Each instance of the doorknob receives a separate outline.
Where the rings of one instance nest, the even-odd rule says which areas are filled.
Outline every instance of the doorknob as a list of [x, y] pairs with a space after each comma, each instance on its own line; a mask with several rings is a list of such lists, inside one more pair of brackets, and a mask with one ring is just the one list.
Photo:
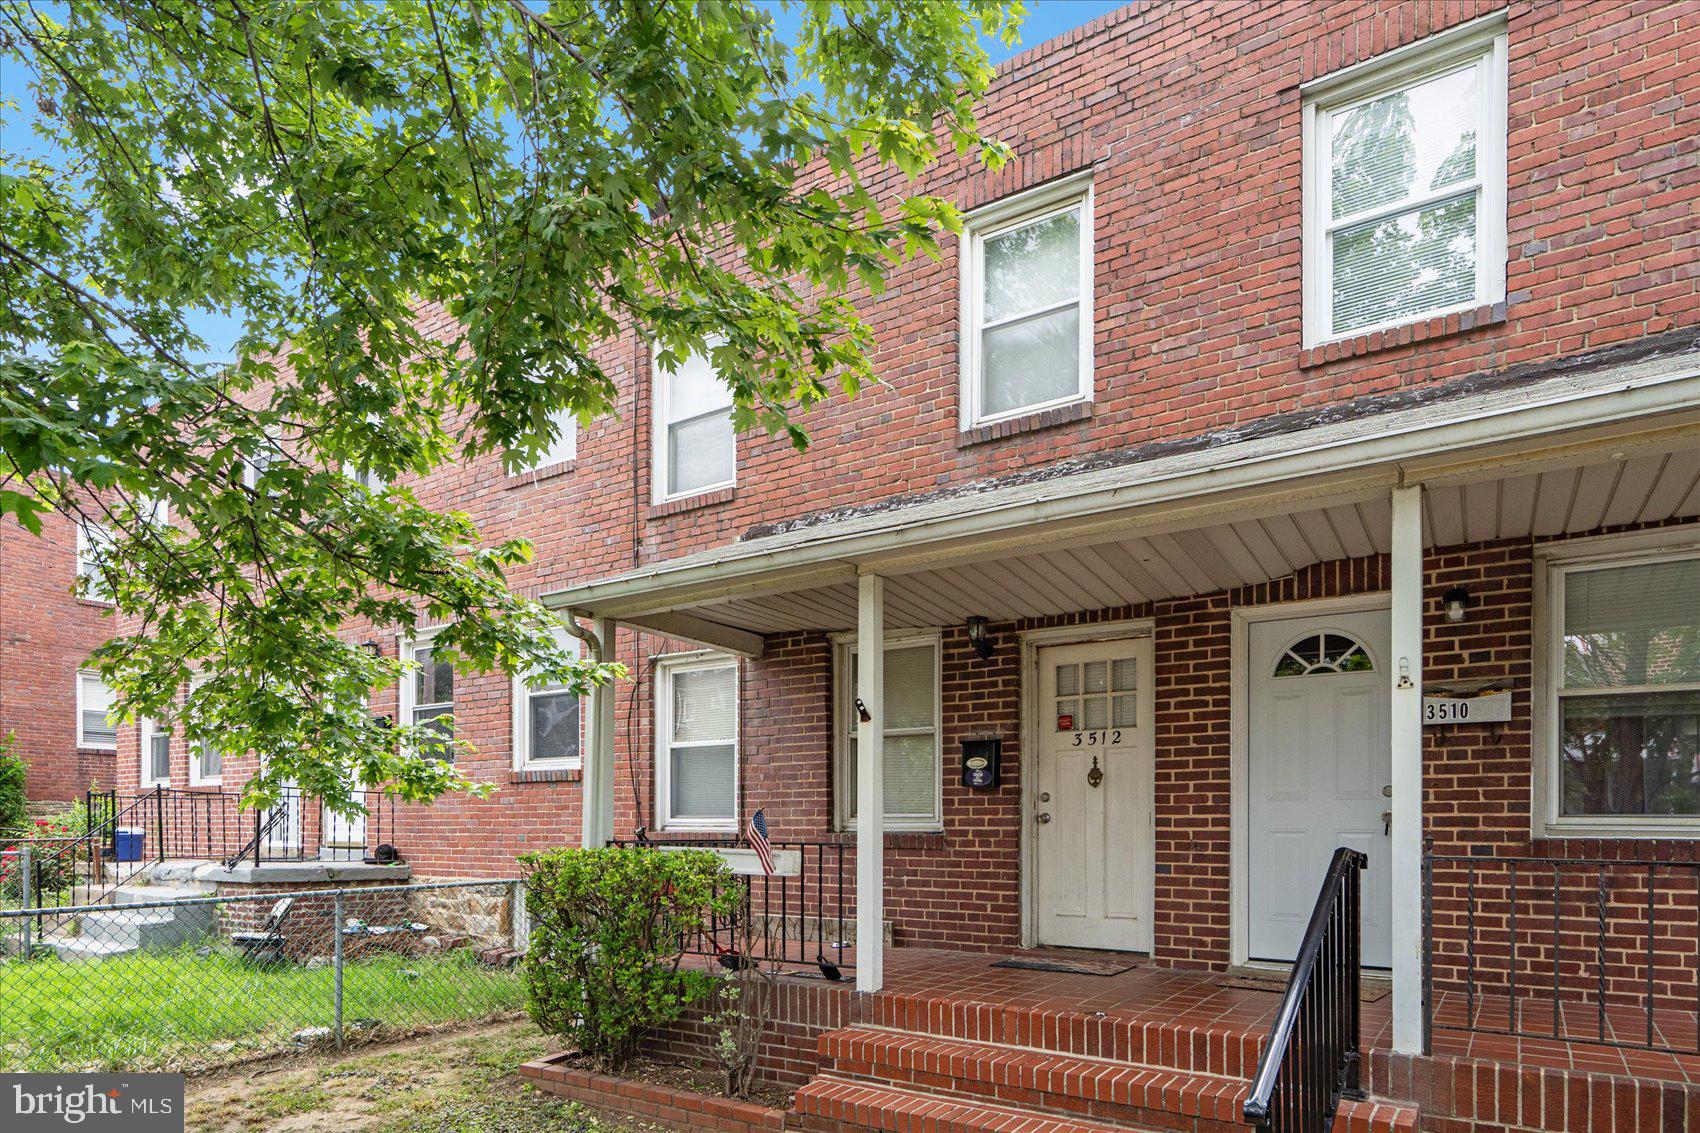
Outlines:
[[1392, 811], [1381, 812], [1384, 824], [1384, 835], [1390, 835], [1391, 827]]
[[1048, 824], [1052, 818], [1051, 814], [1047, 812], [1043, 812], [1036, 815], [1037, 822], [1041, 824]]

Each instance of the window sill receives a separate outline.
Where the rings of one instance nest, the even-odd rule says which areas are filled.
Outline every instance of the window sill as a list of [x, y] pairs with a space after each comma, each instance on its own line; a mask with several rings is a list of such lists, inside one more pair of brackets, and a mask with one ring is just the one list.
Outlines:
[[729, 486], [694, 495], [682, 497], [651, 505], [646, 512], [646, 518], [656, 519], [729, 502], [735, 498], [736, 486]]
[[1298, 365], [1303, 369], [1434, 339], [1460, 334], [1484, 327], [1502, 324], [1507, 321], [1507, 304], [1501, 301], [1446, 315], [1421, 320], [1395, 327], [1327, 342], [1301, 351]]
[[567, 782], [581, 782], [583, 775], [582, 768], [577, 766], [569, 767], [551, 767], [533, 765], [516, 769], [512, 772], [512, 781], [518, 783]]
[[508, 474], [505, 487], [510, 490], [527, 486], [569, 474], [576, 470], [577, 463], [576, 459], [563, 461], [522, 472]]
[[1585, 824], [1581, 825], [1556, 825], [1549, 823], [1532, 834], [1534, 843], [1559, 843], [1585, 841], [1617, 842], [1632, 841], [1689, 841], [1700, 840], [1700, 825], [1668, 825], [1620, 826]]
[[116, 601], [83, 597], [78, 597], [76, 600], [79, 605], [104, 610], [114, 610], [116, 606]]
[[94, 746], [83, 744], [78, 744], [76, 750], [79, 754], [92, 755], [116, 755], [118, 750], [116, 746], [107, 747], [101, 746]]
[[1044, 430], [1091, 419], [1093, 415], [1093, 402], [1081, 401], [960, 431], [955, 443], [958, 450], [1014, 436]]

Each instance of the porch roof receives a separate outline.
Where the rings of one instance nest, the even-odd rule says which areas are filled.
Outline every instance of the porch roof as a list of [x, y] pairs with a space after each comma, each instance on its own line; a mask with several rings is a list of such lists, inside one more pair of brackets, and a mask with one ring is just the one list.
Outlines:
[[1553, 375], [1499, 374], [1276, 417], [1197, 438], [1069, 461], [908, 501], [888, 501], [756, 529], [742, 540], [547, 595], [546, 604], [744, 653], [759, 654], [763, 634], [805, 629], [847, 629], [856, 623], [855, 578], [863, 572], [885, 575], [891, 627], [956, 624], [971, 613], [1009, 620], [1125, 605], [1265, 581], [1316, 563], [1389, 550], [1388, 489], [1419, 481], [1429, 488], [1425, 539], [1429, 546], [1566, 532], [1700, 514], [1700, 342], [1667, 353], [1602, 362]]

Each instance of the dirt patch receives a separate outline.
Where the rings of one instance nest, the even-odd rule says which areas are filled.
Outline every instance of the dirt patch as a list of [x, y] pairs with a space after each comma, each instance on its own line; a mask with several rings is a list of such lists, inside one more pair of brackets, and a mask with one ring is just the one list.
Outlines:
[[191, 1079], [186, 1100], [186, 1129], [201, 1133], [510, 1133], [652, 1133], [655, 1127], [636, 1122], [610, 1122], [568, 1102], [533, 1091], [516, 1077], [517, 1066], [548, 1051], [556, 1044], [529, 1022], [501, 1024], [442, 1034], [400, 1044], [368, 1048], [347, 1054], [305, 1057]]
[[[692, 1065], [641, 1055], [618, 1076], [682, 1092], [689, 1092], [714, 1097], [724, 1097], [722, 1074], [716, 1066]], [[791, 1091], [780, 1086], [758, 1082], [746, 1100], [758, 1105], [783, 1110], [790, 1108]], [[567, 1060], [562, 1065], [585, 1070], [599, 1070], [594, 1064], [574, 1058]]]

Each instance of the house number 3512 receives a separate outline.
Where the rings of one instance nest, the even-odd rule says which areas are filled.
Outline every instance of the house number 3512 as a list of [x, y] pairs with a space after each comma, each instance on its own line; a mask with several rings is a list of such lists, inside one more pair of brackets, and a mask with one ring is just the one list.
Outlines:
[[1071, 746], [1076, 747], [1088, 747], [1118, 744], [1122, 742], [1123, 734], [1123, 729], [1113, 729], [1082, 732], [1077, 732], [1072, 735]]

